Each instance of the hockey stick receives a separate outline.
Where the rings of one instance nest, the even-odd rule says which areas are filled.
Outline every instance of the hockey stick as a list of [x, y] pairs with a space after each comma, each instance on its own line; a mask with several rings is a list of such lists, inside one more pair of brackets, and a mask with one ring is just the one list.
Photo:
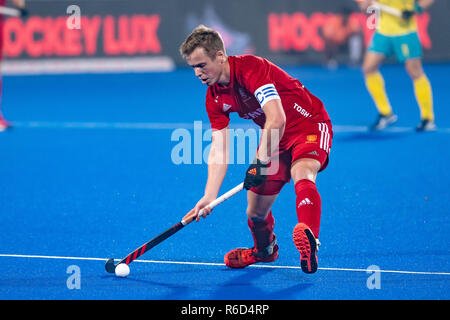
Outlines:
[[390, 14], [398, 17], [402, 17], [402, 12], [399, 10], [383, 4], [377, 3], [373, 6], [376, 7], [378, 7], [380, 10]]
[[16, 17], [20, 17], [25, 15], [26, 11], [25, 9], [21, 9], [13, 8], [8, 7], [0, 6], [0, 15], [12, 16]]
[[[146, 252], [171, 236], [196, 219], [196, 215], [195, 214], [186, 218], [186, 220], [182, 220], [170, 228], [165, 231], [144, 244], [129, 254], [119, 262], [116, 264], [114, 264], [114, 258], [108, 259], [105, 265], [105, 268], [108, 273], [114, 273], [116, 266], [122, 263], [129, 264], [136, 259], [141, 256]], [[243, 183], [242, 183], [230, 190], [206, 206], [212, 209], [226, 200], [232, 196], [243, 190]], [[203, 209], [201, 209], [198, 214], [198, 216], [203, 216]]]

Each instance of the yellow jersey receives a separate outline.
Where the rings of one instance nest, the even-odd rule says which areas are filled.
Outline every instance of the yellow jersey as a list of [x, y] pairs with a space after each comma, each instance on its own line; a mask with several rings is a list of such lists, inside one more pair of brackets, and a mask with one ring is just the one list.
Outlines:
[[[380, 10], [380, 15], [379, 20], [377, 26], [377, 31], [382, 34], [390, 36], [402, 35], [417, 31], [417, 25], [416, 20], [414, 16], [407, 20], [393, 15]], [[415, 0], [378, 0], [377, 2], [399, 10], [401, 12], [405, 10], [409, 10], [413, 11], [415, 8]]]

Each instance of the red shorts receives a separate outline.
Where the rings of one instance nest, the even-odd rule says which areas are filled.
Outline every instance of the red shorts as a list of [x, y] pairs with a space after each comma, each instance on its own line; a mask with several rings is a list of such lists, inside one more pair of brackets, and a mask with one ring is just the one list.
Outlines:
[[298, 160], [304, 158], [314, 159], [320, 162], [321, 166], [320, 171], [324, 170], [328, 166], [330, 148], [331, 148], [333, 135], [331, 121], [325, 121], [327, 122], [317, 123], [307, 129], [301, 131], [295, 136], [289, 139], [289, 149], [280, 151], [278, 155], [278, 159], [273, 160], [270, 165], [266, 182], [259, 186], [251, 188], [252, 191], [261, 195], [274, 195], [280, 192], [285, 183], [289, 182], [291, 178], [290, 170], [293, 163]]

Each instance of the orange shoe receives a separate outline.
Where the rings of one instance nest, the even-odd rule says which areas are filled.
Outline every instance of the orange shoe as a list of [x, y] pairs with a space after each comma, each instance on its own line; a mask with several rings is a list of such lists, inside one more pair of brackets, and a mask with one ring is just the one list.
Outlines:
[[254, 248], [239, 248], [232, 250], [225, 255], [224, 261], [227, 266], [231, 268], [243, 268], [255, 263], [262, 262], [271, 262], [275, 261], [278, 257], [278, 251], [279, 247], [276, 243], [276, 239], [274, 234], [274, 239], [270, 245], [266, 247], [263, 251], [258, 251]]
[[301, 267], [303, 272], [308, 273], [315, 273], [318, 268], [318, 261], [317, 256], [318, 242], [315, 238], [312, 232], [306, 224], [302, 223], [298, 223], [295, 227], [293, 233], [293, 240], [296, 247], [300, 253], [300, 261]]

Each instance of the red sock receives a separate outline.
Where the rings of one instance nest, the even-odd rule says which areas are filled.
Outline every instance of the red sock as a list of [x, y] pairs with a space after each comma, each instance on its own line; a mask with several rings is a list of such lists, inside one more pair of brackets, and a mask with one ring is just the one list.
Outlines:
[[265, 220], [261, 221], [253, 221], [248, 218], [248, 225], [251, 231], [253, 238], [255, 247], [257, 251], [260, 251], [268, 246], [272, 242], [274, 237], [273, 233], [275, 222], [271, 210]]
[[299, 180], [295, 185], [295, 191], [297, 196], [296, 203], [298, 221], [306, 224], [311, 230], [317, 239], [319, 235], [321, 212], [321, 199], [316, 187], [315, 183], [307, 179]]

